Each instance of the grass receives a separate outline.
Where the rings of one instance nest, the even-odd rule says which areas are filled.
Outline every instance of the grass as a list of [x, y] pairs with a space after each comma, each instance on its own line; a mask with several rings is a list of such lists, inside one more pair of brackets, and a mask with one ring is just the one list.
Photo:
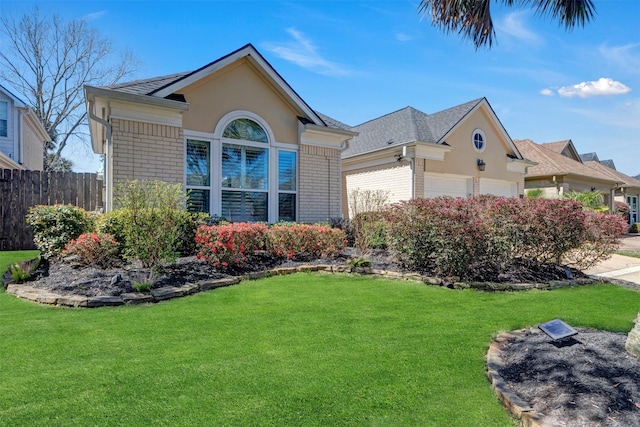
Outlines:
[[624, 250], [619, 250], [615, 252], [616, 254], [621, 255], [632, 257], [640, 258], [640, 251], [636, 250], [631, 250], [628, 249]]
[[502, 331], [528, 327], [558, 317], [575, 326], [628, 332], [640, 307], [640, 292], [611, 285], [512, 293], [488, 293], [449, 290], [412, 283], [372, 278], [304, 273], [264, 279], [153, 305], [90, 309], [66, 309], [39, 305], [0, 293], [0, 426], [39, 425], [71, 425], [184, 426], [198, 425], [325, 426], [514, 426], [514, 422], [499, 403], [486, 378], [484, 356], [493, 337]]
[[0, 251], [0, 275], [7, 271], [11, 265], [19, 262], [36, 258], [40, 253], [36, 250], [28, 250], [26, 251]]

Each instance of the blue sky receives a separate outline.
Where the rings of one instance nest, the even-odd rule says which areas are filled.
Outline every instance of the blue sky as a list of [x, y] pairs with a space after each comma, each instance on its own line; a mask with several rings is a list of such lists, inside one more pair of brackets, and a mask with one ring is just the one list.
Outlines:
[[[498, 43], [490, 50], [476, 50], [469, 41], [442, 33], [417, 14], [418, 1], [165, 1], [24, 1], [2, 0], [0, 10], [18, 14], [37, 3], [43, 12], [57, 13], [66, 19], [84, 18], [103, 35], [112, 39], [116, 50], [130, 49], [141, 63], [134, 79], [151, 77], [196, 69], [248, 43], [252, 43], [311, 107], [350, 125], [355, 125], [410, 105], [429, 114], [481, 97], [486, 97], [512, 139], [531, 139], [538, 143], [571, 139], [580, 153], [597, 152], [600, 159], [613, 159], [619, 171], [632, 175], [640, 174], [640, 31], [638, 27], [640, 0], [596, 0], [597, 16], [587, 27], [566, 32], [556, 23], [539, 17], [526, 8], [502, 8], [494, 2], [492, 8]], [[74, 145], [64, 154], [74, 161], [76, 171], [97, 171], [100, 163], [90, 156], [87, 149]]]

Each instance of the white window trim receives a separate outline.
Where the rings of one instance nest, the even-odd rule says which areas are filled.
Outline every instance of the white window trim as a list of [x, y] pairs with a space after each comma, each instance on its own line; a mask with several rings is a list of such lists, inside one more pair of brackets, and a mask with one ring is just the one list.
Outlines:
[[[487, 141], [486, 137], [484, 133], [481, 128], [477, 128], [472, 132], [471, 137], [471, 142], [472, 146], [476, 152], [480, 153], [484, 151], [485, 150], [487, 145]], [[480, 134], [483, 140], [483, 145], [482, 149], [478, 149], [475, 144], [475, 136], [476, 134]]]
[[[276, 141], [273, 131], [264, 119], [256, 114], [245, 110], [236, 110], [226, 114], [219, 120], [214, 129], [213, 133], [184, 129], [184, 157], [185, 161], [184, 188], [187, 188], [186, 181], [186, 149], [188, 140], [208, 141], [210, 145], [211, 155], [210, 168], [210, 202], [209, 211], [211, 215], [221, 216], [222, 188], [221, 184], [222, 178], [222, 169], [221, 164], [223, 144], [232, 144], [263, 148], [268, 150], [268, 167], [269, 173], [267, 190], [254, 190], [246, 189], [242, 191], [266, 192], [268, 196], [268, 222], [273, 223], [278, 222], [279, 208], [279, 193], [296, 194], [296, 221], [299, 210], [299, 190], [300, 186], [299, 179], [300, 173], [299, 164], [300, 160], [299, 145]], [[268, 143], [242, 140], [222, 137], [224, 130], [232, 121], [241, 118], [249, 118], [261, 126], [267, 135]], [[281, 150], [296, 152], [296, 191], [287, 190], [280, 191], [278, 183], [278, 154]], [[197, 188], [195, 185], [188, 188]], [[201, 189], [208, 189], [206, 186]]]

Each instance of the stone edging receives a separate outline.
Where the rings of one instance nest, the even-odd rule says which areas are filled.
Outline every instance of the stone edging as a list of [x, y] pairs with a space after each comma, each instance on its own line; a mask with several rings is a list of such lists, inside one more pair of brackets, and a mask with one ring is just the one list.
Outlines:
[[301, 272], [350, 273], [365, 275], [374, 275], [392, 279], [413, 281], [455, 289], [471, 289], [487, 291], [511, 291], [537, 289], [546, 290], [602, 282], [600, 278], [579, 279], [551, 281], [547, 283], [524, 283], [514, 284], [483, 282], [446, 282], [439, 278], [421, 275], [417, 273], [404, 273], [366, 267], [351, 268], [346, 265], [302, 265], [295, 267], [284, 267], [238, 276], [199, 281], [194, 283], [187, 283], [179, 287], [170, 286], [154, 289], [148, 293], [136, 292], [123, 294], [119, 296], [100, 296], [90, 297], [78, 295], [62, 295], [24, 284], [9, 284], [5, 292], [17, 297], [45, 304], [64, 306], [89, 308], [130, 304], [153, 303], [174, 298], [181, 297], [212, 289], [234, 285], [246, 279], [252, 280], [271, 276], [284, 275]]
[[510, 332], [503, 333], [494, 339], [488, 350], [486, 358], [487, 365], [487, 369], [486, 373], [493, 389], [505, 408], [521, 421], [524, 427], [544, 427], [542, 416], [537, 413], [529, 404], [525, 402], [508, 388], [502, 376], [498, 374], [498, 369], [504, 365], [500, 357], [501, 347], [506, 341], [513, 338], [517, 338], [524, 335], [527, 330], [519, 330]]

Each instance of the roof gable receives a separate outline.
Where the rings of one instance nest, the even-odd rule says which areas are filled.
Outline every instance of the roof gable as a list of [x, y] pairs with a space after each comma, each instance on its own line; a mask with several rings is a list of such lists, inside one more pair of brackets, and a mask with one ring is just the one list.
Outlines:
[[310, 119], [317, 125], [326, 125], [323, 121], [295, 91], [251, 44], [247, 44], [239, 49], [224, 56], [194, 71], [186, 73], [180, 73], [162, 78], [156, 78], [152, 84], [157, 86], [146, 94], [151, 96], [163, 98], [168, 97], [178, 92], [183, 88], [214, 73], [219, 70], [244, 58], [251, 62], [262, 75], [284, 96], [288, 99], [304, 113]]
[[578, 161], [572, 159], [550, 149], [541, 144], [537, 144], [530, 140], [514, 140], [514, 142], [522, 154], [527, 158], [537, 163], [537, 165], [529, 167], [527, 177], [555, 176], [573, 175], [586, 179], [609, 182], [613, 184], [617, 181], [609, 175], [593, 169]]
[[13, 101], [14, 105], [19, 108], [26, 108], [27, 104], [10, 90], [6, 87], [0, 84], [0, 92], [4, 94]]
[[509, 136], [486, 99], [480, 98], [431, 114], [427, 114], [410, 106], [404, 108], [353, 127], [352, 130], [359, 132], [359, 135], [351, 140], [349, 148], [343, 152], [343, 158], [345, 158], [415, 142], [430, 143], [440, 145], [446, 145], [446, 141], [464, 121], [479, 109], [483, 108], [496, 127], [517, 159], [524, 159]]
[[579, 155], [577, 151], [571, 139], [561, 141], [551, 142], [540, 144], [544, 147], [571, 159], [582, 163], [583, 161], [580, 154]]

